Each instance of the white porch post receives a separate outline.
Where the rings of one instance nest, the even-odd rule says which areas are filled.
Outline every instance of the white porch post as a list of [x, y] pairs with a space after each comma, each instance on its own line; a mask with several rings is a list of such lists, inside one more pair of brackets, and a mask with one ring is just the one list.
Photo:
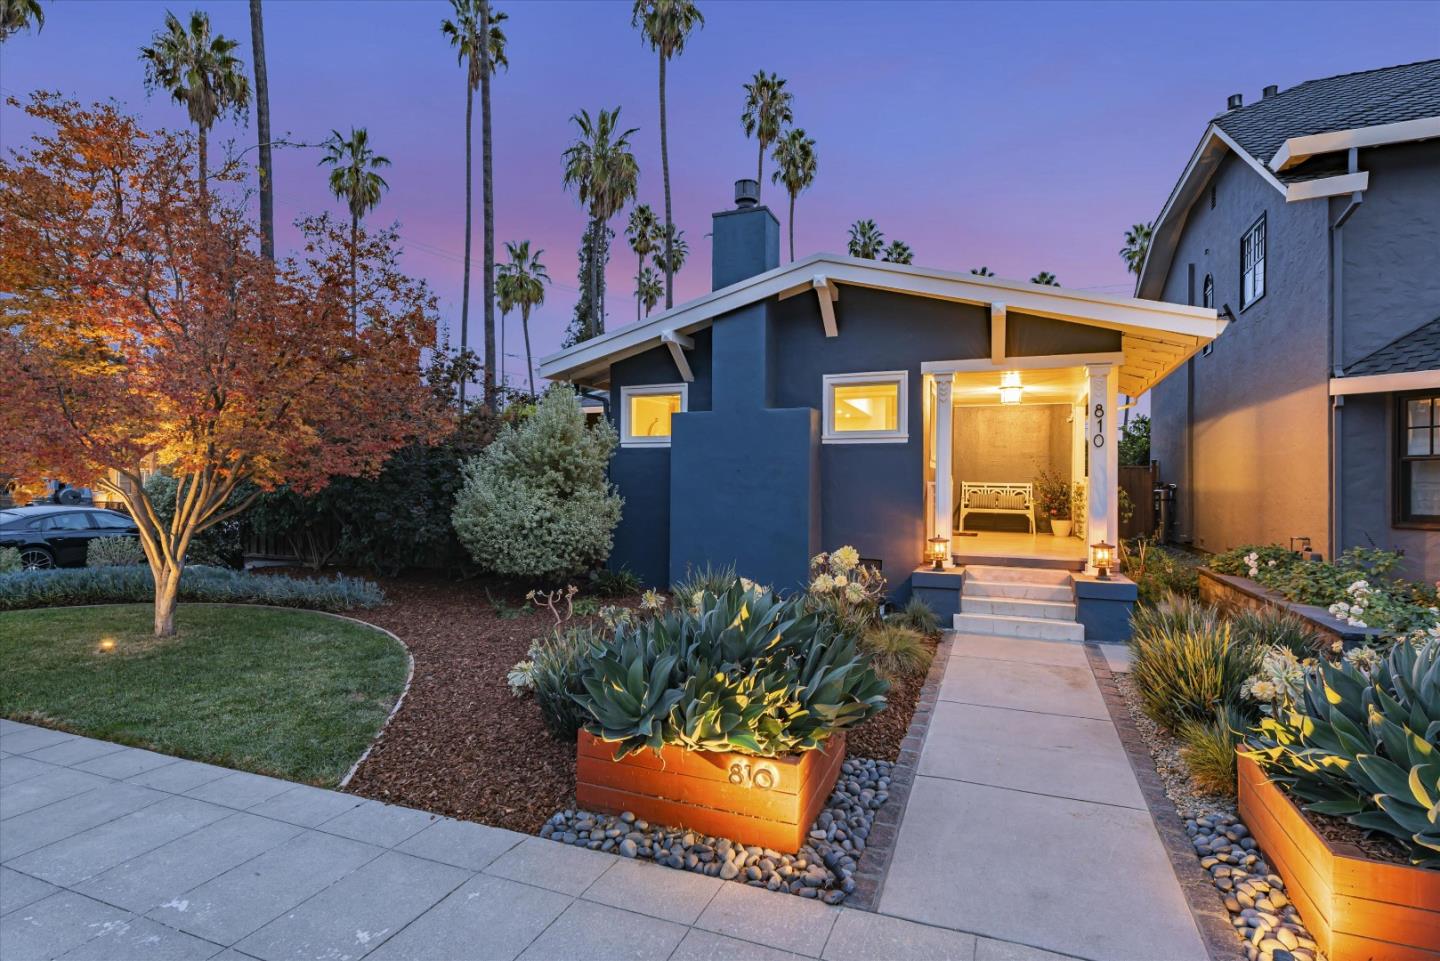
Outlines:
[[952, 396], [953, 373], [935, 374], [937, 390], [933, 421], [934, 428], [933, 447], [935, 458], [934, 515], [932, 519], [932, 536], [945, 537], [947, 554], [949, 553], [953, 521], [953, 459]]
[[1114, 544], [1119, 532], [1116, 488], [1118, 481], [1118, 448], [1115, 412], [1117, 393], [1117, 378], [1112, 364], [1093, 364], [1085, 367], [1088, 385], [1087, 424], [1086, 440], [1089, 458], [1089, 480], [1087, 486], [1087, 512], [1085, 538], [1087, 546], [1103, 540]]

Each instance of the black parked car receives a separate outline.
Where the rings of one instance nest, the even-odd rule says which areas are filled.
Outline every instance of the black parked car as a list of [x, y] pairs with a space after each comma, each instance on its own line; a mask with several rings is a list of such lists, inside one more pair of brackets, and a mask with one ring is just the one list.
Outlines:
[[11, 547], [19, 550], [23, 567], [28, 570], [47, 569], [58, 566], [83, 566], [86, 561], [88, 543], [95, 538], [122, 536], [138, 537], [138, 528], [127, 514], [104, 509], [63, 505], [42, 505], [0, 509], [0, 548]]

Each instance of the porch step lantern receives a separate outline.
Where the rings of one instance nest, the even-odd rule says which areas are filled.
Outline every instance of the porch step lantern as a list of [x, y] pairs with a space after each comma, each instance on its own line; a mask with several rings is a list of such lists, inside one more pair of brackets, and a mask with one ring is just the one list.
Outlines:
[[928, 557], [932, 563], [932, 571], [944, 571], [948, 544], [948, 539], [943, 536], [938, 535], [929, 539]]
[[1091, 545], [1091, 562], [1097, 573], [1097, 580], [1109, 580], [1110, 571], [1114, 564], [1114, 556], [1115, 546], [1103, 540]]

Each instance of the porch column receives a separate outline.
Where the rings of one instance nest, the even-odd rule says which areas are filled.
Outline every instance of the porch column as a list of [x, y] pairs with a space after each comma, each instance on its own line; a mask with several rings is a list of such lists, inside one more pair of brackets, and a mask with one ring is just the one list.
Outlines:
[[1086, 365], [1088, 392], [1086, 441], [1089, 455], [1089, 478], [1087, 486], [1087, 510], [1085, 540], [1087, 546], [1104, 540], [1114, 544], [1119, 532], [1116, 487], [1118, 480], [1118, 442], [1114, 412], [1117, 398], [1117, 378], [1112, 364]]
[[953, 373], [936, 374], [936, 399], [933, 421], [935, 433], [932, 444], [936, 459], [932, 535], [945, 538], [948, 552], [952, 536], [953, 518], [953, 459], [952, 396]]

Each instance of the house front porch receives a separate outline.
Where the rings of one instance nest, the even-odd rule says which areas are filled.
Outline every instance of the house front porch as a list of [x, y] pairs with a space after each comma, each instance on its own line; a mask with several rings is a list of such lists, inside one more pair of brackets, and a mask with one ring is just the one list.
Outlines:
[[1084, 570], [1087, 560], [1085, 543], [1073, 536], [1060, 537], [1048, 532], [1035, 533], [1003, 531], [952, 532], [951, 549], [952, 563], [958, 566], [977, 565], [1020, 566], [1077, 571]]

